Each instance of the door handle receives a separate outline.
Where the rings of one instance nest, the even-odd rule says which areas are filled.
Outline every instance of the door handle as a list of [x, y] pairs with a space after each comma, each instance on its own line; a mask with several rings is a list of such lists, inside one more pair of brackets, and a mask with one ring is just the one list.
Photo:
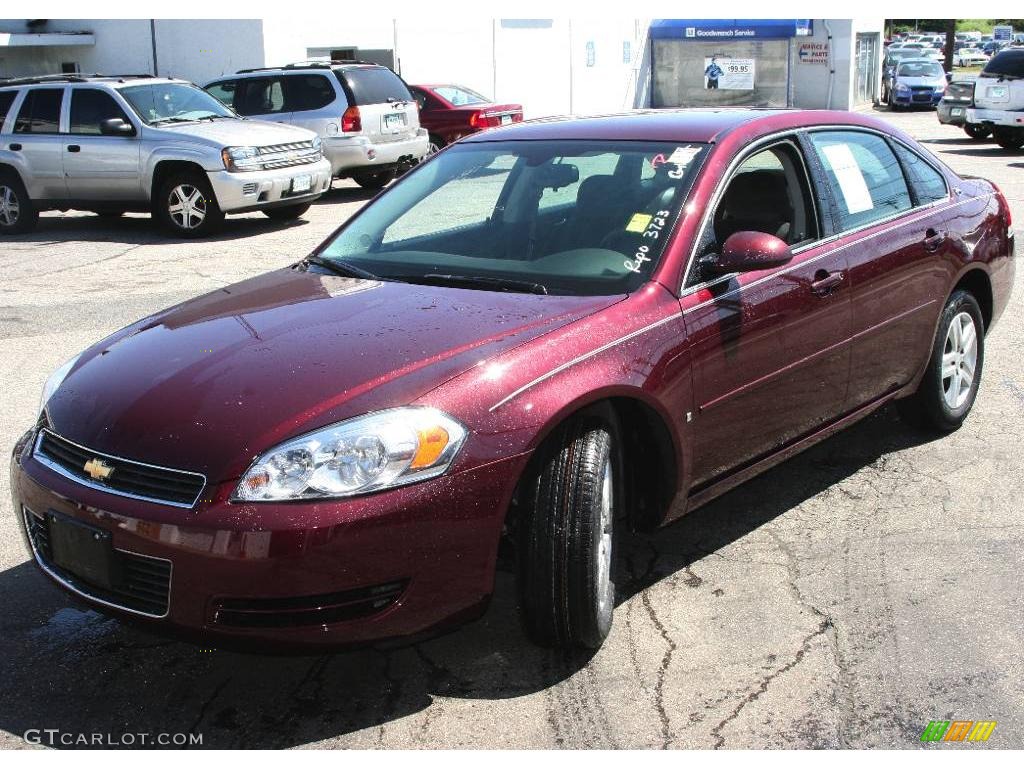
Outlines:
[[19, 143], [13, 143], [9, 145], [10, 150], [15, 151], [19, 151], [22, 149], [22, 145]]
[[67, 151], [72, 153], [76, 153], [80, 152], [81, 148], [80, 145], [68, 145], [67, 147]]
[[820, 295], [827, 295], [840, 285], [844, 279], [843, 273], [839, 271], [835, 272], [828, 272], [825, 270], [820, 270], [815, 274], [815, 278], [810, 284], [812, 291]]
[[926, 250], [930, 252], [933, 252], [939, 249], [946, 240], [946, 232], [939, 232], [932, 228], [929, 228], [925, 234], [925, 238], [923, 241], [923, 245]]

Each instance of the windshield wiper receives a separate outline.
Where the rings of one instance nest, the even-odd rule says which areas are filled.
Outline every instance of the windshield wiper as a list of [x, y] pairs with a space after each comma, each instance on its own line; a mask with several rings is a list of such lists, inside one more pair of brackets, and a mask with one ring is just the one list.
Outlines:
[[172, 116], [168, 117], [159, 118], [150, 122], [151, 125], [155, 125], [168, 122], [180, 123], [181, 122], [195, 122], [195, 118], [186, 118], [178, 116]]
[[326, 259], [316, 255], [311, 254], [304, 259], [301, 263], [307, 266], [314, 265], [325, 269], [339, 276], [356, 278], [370, 280], [379, 280], [383, 279], [372, 273], [347, 262], [331, 259]]
[[445, 285], [460, 286], [470, 288], [479, 288], [504, 292], [529, 293], [541, 295], [547, 295], [548, 291], [545, 285], [539, 283], [498, 277], [430, 273], [416, 276], [401, 276], [401, 280], [405, 282], [432, 285]]
[[221, 115], [212, 114], [196, 118], [197, 121], [202, 120], [209, 120], [211, 121], [219, 119], [234, 119], [234, 117], [229, 115]]

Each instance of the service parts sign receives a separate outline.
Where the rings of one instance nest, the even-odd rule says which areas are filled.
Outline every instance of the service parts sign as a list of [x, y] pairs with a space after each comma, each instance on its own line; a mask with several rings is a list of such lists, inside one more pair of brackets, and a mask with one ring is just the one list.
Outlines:
[[798, 59], [800, 63], [807, 64], [817, 64], [828, 65], [828, 43], [805, 42], [800, 44], [798, 51]]
[[755, 59], [749, 58], [734, 58], [712, 57], [704, 59], [704, 70], [705, 86], [712, 89], [716, 88], [726, 90], [753, 90], [755, 77]]

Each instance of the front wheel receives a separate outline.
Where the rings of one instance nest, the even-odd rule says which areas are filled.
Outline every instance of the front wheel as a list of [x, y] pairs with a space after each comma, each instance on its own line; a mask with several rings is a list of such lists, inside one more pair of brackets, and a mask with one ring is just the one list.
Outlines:
[[1006, 128], [996, 127], [993, 132], [995, 141], [1001, 148], [1007, 150], [1018, 150], [1024, 147], [1024, 129]]
[[263, 210], [264, 215], [273, 220], [278, 221], [290, 221], [298, 218], [308, 211], [312, 203], [303, 203], [303, 204], [281, 207]]
[[524, 509], [519, 532], [519, 591], [524, 627], [530, 639], [542, 646], [598, 648], [611, 629], [615, 595], [613, 576], [613, 527], [622, 478], [615, 420], [601, 410], [591, 410], [563, 426], [545, 443], [533, 473], [525, 482], [523, 490]]
[[366, 189], [377, 190], [381, 189], [396, 178], [396, 171], [392, 170], [390, 171], [384, 171], [366, 172], [354, 174], [353, 178], [358, 185]]
[[30, 199], [20, 179], [12, 173], [0, 174], [0, 234], [18, 234], [28, 232], [35, 228], [38, 220], [38, 211]]
[[168, 176], [160, 185], [154, 203], [154, 215], [167, 230], [180, 237], [193, 238], [200, 238], [211, 234], [217, 230], [224, 220], [224, 214], [220, 209], [208, 180], [200, 171], [186, 171]]
[[974, 124], [966, 123], [963, 127], [966, 134], [972, 139], [978, 141], [984, 140], [990, 136], [992, 132], [990, 128], [988, 128], [981, 124]]
[[941, 317], [928, 366], [916, 394], [897, 403], [902, 417], [912, 424], [940, 432], [950, 432], [959, 428], [967, 417], [974, 404], [980, 383], [984, 358], [984, 323], [979, 304], [972, 294], [958, 289], [949, 299]]

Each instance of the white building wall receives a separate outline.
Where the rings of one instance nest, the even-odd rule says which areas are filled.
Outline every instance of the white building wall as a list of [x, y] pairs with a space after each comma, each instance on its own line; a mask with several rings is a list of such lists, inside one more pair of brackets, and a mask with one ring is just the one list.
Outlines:
[[178, 77], [202, 84], [221, 75], [235, 72], [240, 69], [263, 66], [265, 59], [263, 40], [264, 21], [239, 19], [235, 20], [206, 20], [197, 23], [191, 20], [156, 20], [155, 27], [159, 75]]
[[[878, 57], [878, 71], [881, 72], [882, 44], [884, 28], [884, 19], [880, 18], [813, 20], [813, 36], [794, 39], [792, 45], [791, 75], [795, 106], [799, 108], [848, 110], [858, 105], [855, 97], [856, 35], [860, 32], [875, 32], [879, 34]], [[829, 104], [829, 64], [800, 62], [799, 50], [802, 43], [814, 43], [829, 44], [831, 55], [830, 59], [834, 72], [831, 100]], [[833, 38], [829, 42], [827, 25]]]

